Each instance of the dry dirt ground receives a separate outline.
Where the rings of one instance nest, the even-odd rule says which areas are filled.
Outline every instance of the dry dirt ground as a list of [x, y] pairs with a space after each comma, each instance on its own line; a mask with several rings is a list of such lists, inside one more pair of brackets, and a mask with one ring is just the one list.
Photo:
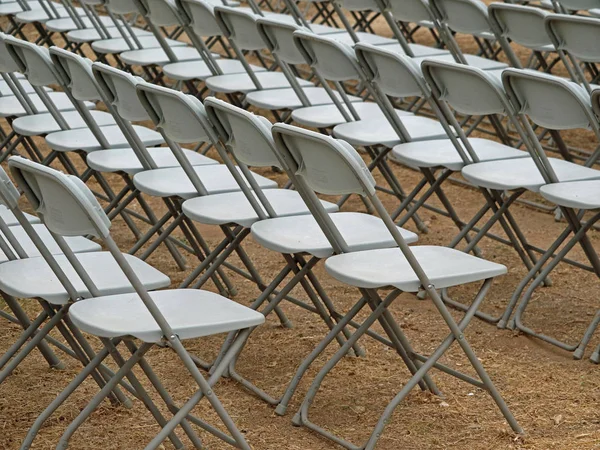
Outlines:
[[[379, 443], [379, 449], [591, 449], [600, 447], [600, 368], [587, 360], [575, 361], [569, 354], [509, 330], [504, 331], [475, 319], [465, 334], [526, 433], [520, 436], [513, 434], [490, 398], [482, 391], [436, 371], [433, 375], [444, 395], [443, 399], [415, 390], [396, 410]], [[395, 353], [369, 338], [361, 340], [367, 355], [362, 358], [345, 358], [326, 379], [315, 401], [311, 416], [315, 422], [358, 444], [364, 441], [384, 408], [410, 376]], [[238, 364], [239, 371], [272, 395], [281, 393], [299, 363], [327, 332], [317, 317], [288, 303], [282, 306], [295, 325], [292, 329], [282, 329], [273, 317], [254, 332]], [[290, 422], [313, 376], [335, 349], [333, 344], [306, 375], [284, 418], [275, 415], [273, 410], [232, 380], [222, 379], [214, 389], [253, 448], [260, 450], [299, 449], [324, 450], [338, 447], [304, 428], [295, 428]], [[66, 358], [67, 368], [62, 371], [51, 371], [36, 351], [0, 387], [0, 449], [17, 449], [34, 419], [80, 370], [79, 364]], [[534, 328], [570, 341], [577, 341], [598, 308], [599, 286], [595, 275], [561, 264], [552, 275], [553, 286], [537, 290], [525, 320]], [[137, 400], [132, 409], [111, 406], [106, 401], [72, 437], [71, 449], [141, 449], [160, 429]], [[431, 302], [411, 295], [402, 295], [390, 308], [418, 351], [428, 353], [449, 333]], [[514, 251], [489, 239], [481, 245], [485, 258], [507, 265], [509, 273], [495, 281], [482, 309], [500, 314], [525, 272]], [[35, 442], [34, 449], [53, 449], [65, 428], [98, 390], [94, 382], [86, 382], [46, 423]], [[175, 355], [168, 350], [154, 349], [147, 358], [176, 400], [183, 403], [197, 388]], [[547, 246], [564, 228], [564, 223], [557, 223], [552, 215], [516, 204], [511, 210], [533, 244]], [[449, 220], [428, 211], [421, 213], [431, 232], [420, 235], [420, 244], [447, 245], [457, 230]], [[463, 219], [469, 219], [483, 203], [479, 192], [447, 182], [445, 191]], [[358, 298], [357, 291], [330, 278], [319, 264], [315, 272], [341, 312], [349, 309]], [[266, 281], [272, 278], [284, 264], [282, 258], [247, 239], [245, 247]], [[162, 247], [148, 261], [171, 277], [176, 287], [190, 271], [180, 272]], [[222, 336], [185, 342], [189, 351], [207, 360], [217, 353]], [[230, 273], [239, 291], [234, 300], [247, 305], [259, 294], [254, 284]], [[586, 132], [564, 133], [570, 145], [592, 149], [598, 142]], [[19, 336], [19, 327], [3, 322], [0, 332], [0, 354]], [[121, 248], [128, 249], [135, 241], [121, 220], [116, 220], [112, 230]], [[444, 358], [445, 363], [472, 373], [462, 353], [455, 346]], [[397, 176], [408, 189], [420, 180], [416, 172], [393, 166]], [[219, 229], [199, 226], [201, 232], [213, 247], [223, 238]], [[476, 289], [471, 285], [450, 292], [455, 298], [467, 301]], [[215, 415], [201, 402], [194, 413], [214, 422]], [[205, 445], [212, 449], [229, 448], [206, 434]], [[365, 210], [361, 202], [352, 198], [343, 210]], [[397, 199], [381, 196], [389, 211], [396, 208]], [[32, 300], [22, 300], [31, 315], [37, 310]], [[259, 172], [283, 182], [285, 178], [268, 170]], [[600, 341], [598, 332], [590, 344], [586, 357]], [[458, 37], [465, 49], [473, 49], [472, 42]], [[600, 244], [597, 231], [591, 231], [593, 244]], [[571, 256], [582, 261], [582, 253], [576, 248]], [[427, 43], [430, 36], [423, 32], [418, 38]], [[194, 257], [188, 256], [189, 266], [195, 266]], [[385, 34], [385, 24], [377, 29]], [[415, 232], [413, 222], [406, 226]], [[173, 448], [168, 441], [163, 448]], [[151, 203], [160, 211], [158, 202]]]

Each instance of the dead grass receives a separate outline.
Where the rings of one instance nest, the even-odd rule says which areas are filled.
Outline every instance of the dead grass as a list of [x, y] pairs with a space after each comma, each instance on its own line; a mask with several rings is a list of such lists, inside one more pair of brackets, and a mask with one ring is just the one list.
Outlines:
[[[597, 367], [587, 360], [575, 361], [568, 354], [508, 330], [502, 330], [475, 320], [465, 334], [527, 434], [515, 437], [486, 393], [437, 372], [433, 377], [446, 396], [442, 399], [416, 391], [398, 408], [379, 443], [380, 450], [415, 449], [592, 449], [600, 447], [600, 380]], [[366, 358], [345, 358], [326, 379], [312, 409], [312, 420], [358, 444], [364, 442], [384, 407], [410, 377], [394, 352], [369, 339], [362, 339]], [[313, 316], [289, 304], [282, 306], [295, 325], [293, 329], [282, 329], [272, 317], [253, 334], [237, 368], [269, 393], [280, 394], [299, 363], [326, 333], [325, 327]], [[257, 399], [236, 383], [224, 378], [216, 387], [216, 392], [254, 449], [329, 450], [337, 447], [303, 428], [292, 427], [291, 419], [313, 376], [335, 349], [332, 345], [307, 374], [284, 417], [275, 416], [273, 409]], [[0, 449], [17, 449], [34, 419], [80, 370], [78, 363], [67, 358], [65, 371], [50, 371], [36, 351], [0, 387]], [[527, 318], [532, 327], [571, 341], [577, 340], [597, 309], [600, 290], [595, 275], [561, 265], [553, 274], [553, 286], [536, 291]], [[141, 449], [159, 430], [139, 401], [130, 410], [104, 403], [71, 439], [71, 449]], [[418, 351], [429, 353], [448, 333], [431, 303], [404, 294], [390, 308]], [[484, 311], [501, 312], [525, 271], [513, 250], [487, 239], [482, 246], [485, 258], [505, 264], [510, 273], [496, 281], [484, 304]], [[47, 421], [35, 442], [34, 449], [53, 449], [66, 426], [98, 391], [94, 383], [88, 381]], [[147, 357], [176, 400], [182, 404], [196, 388], [176, 357], [167, 350], [154, 349]], [[532, 243], [545, 247], [565, 228], [550, 215], [517, 205], [511, 209]], [[428, 212], [421, 213], [432, 231], [420, 236], [420, 244], [447, 245], [457, 230], [449, 220]], [[341, 312], [349, 309], [357, 299], [359, 292], [330, 278], [319, 264], [315, 272]], [[478, 192], [447, 183], [447, 194], [463, 219], [470, 218], [483, 203]], [[266, 281], [271, 279], [282, 266], [282, 258], [261, 248], [249, 238], [244, 246]], [[148, 261], [170, 276], [176, 287], [189, 271], [179, 272], [163, 247]], [[189, 351], [208, 360], [217, 353], [221, 337], [186, 342]], [[239, 291], [235, 300], [248, 305], [259, 293], [253, 284], [230, 273]], [[7, 349], [19, 334], [19, 327], [4, 323], [0, 331], [0, 353]], [[127, 249], [135, 242], [120, 219], [115, 221], [113, 232], [121, 248]], [[564, 134], [570, 145], [591, 149], [596, 143], [591, 135], [580, 132]], [[455, 347], [445, 356], [445, 362], [468, 372], [468, 362]], [[396, 174], [406, 188], [420, 180], [417, 173], [395, 166]], [[216, 227], [198, 227], [211, 246], [218, 244], [222, 234]], [[455, 298], [468, 300], [476, 287], [468, 286], [451, 291]], [[194, 412], [214, 422], [215, 417], [203, 402]], [[204, 434], [207, 449], [230, 448]], [[362, 204], [353, 198], [344, 209], [363, 211]], [[388, 211], [396, 208], [396, 199], [383, 197]], [[29, 313], [37, 309], [31, 300], [22, 300]], [[462, 46], [473, 48], [468, 38], [458, 37]], [[279, 181], [283, 178], [268, 171], [258, 171]], [[571, 256], [581, 260], [584, 255], [576, 248]], [[592, 242], [598, 244], [598, 232], [591, 231]], [[418, 37], [426, 43], [430, 36], [423, 32]], [[600, 340], [596, 334], [589, 347], [593, 348]], [[415, 231], [412, 221], [407, 227]], [[159, 210], [158, 202], [150, 201]]]

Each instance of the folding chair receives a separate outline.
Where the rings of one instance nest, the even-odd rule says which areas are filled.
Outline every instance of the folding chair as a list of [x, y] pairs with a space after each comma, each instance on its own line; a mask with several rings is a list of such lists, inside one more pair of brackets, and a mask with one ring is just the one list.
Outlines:
[[[542, 9], [535, 7], [495, 2], [488, 6], [488, 17], [493, 29], [504, 52], [513, 67], [520, 68], [526, 67], [551, 73], [553, 68], [562, 59], [557, 55], [553, 42], [546, 31], [545, 20], [550, 13]], [[525, 64], [522, 63], [510, 45], [509, 40], [531, 51]], [[547, 57], [553, 54], [552, 58], [549, 62]]]
[[[520, 297], [521, 299], [515, 316], [509, 325], [517, 328], [527, 334], [534, 336], [568, 351], [572, 351], [575, 358], [581, 358], [592, 334], [599, 322], [600, 315], [594, 318], [581, 340], [575, 344], [568, 344], [532, 330], [523, 324], [522, 316], [534, 291], [540, 284], [538, 278], [547, 276], [559, 262], [564, 262], [589, 271], [599, 274], [600, 260], [586, 233], [589, 223], [583, 223], [583, 213], [587, 208], [580, 212], [578, 207], [561, 200], [562, 182], [581, 181], [600, 178], [599, 171], [548, 158], [537, 141], [533, 139], [535, 135], [526, 121], [528, 117], [532, 122], [547, 127], [567, 129], [590, 128], [598, 134], [599, 124], [594, 113], [600, 111], [599, 107], [595, 106], [593, 111], [586, 91], [578, 86], [560, 79], [548, 77], [544, 78], [539, 77], [531, 78], [529, 72], [510, 70], [502, 76], [505, 87], [515, 108], [522, 116], [525, 131], [530, 135], [530, 141], [539, 155], [539, 160], [547, 175], [547, 185], [559, 184], [556, 188], [549, 187], [547, 192], [555, 192], [556, 201], [567, 223], [568, 227], [544, 253], [536, 265], [538, 269], [544, 268], [537, 276], [531, 270], [521, 282], [510, 300], [512, 308]], [[590, 265], [574, 261], [566, 257], [568, 252], [576, 243], [580, 245]], [[572, 233], [574, 237], [555, 255], [559, 248]], [[557, 103], [549, 103], [545, 95], [552, 95]], [[598, 93], [593, 98], [594, 103], [598, 103]], [[507, 320], [512, 309], [508, 309], [505, 316]]]
[[[387, 406], [366, 444], [359, 448], [374, 449], [392, 413], [413, 388], [421, 384], [421, 388], [439, 393], [427, 374], [433, 367], [483, 389], [489, 393], [515, 432], [522, 433], [521, 429], [464, 336], [464, 331], [489, 289], [494, 277], [506, 274], [506, 267], [445, 247], [425, 246], [409, 247], [407, 241], [389, 216], [376, 194], [375, 183], [362, 159], [352, 147], [323, 135], [283, 124], [277, 124], [272, 128], [278, 151], [289, 163], [289, 169], [297, 174], [298, 188], [306, 198], [314, 198], [315, 193], [346, 195], [352, 193], [366, 196], [373, 204], [394, 244], [391, 248], [353, 251], [335, 223], [314, 204], [315, 215], [319, 217], [319, 225], [336, 249], [336, 255], [329, 257], [325, 264], [327, 271], [338, 280], [360, 288], [362, 297], [353, 310], [368, 304], [373, 311], [357, 330], [320, 371], [312, 383], [299, 411], [294, 417], [294, 424], [305, 426], [344, 447], [351, 449], [358, 447], [311, 422], [308, 416], [310, 407], [323, 379], [358, 339], [366, 333], [375, 321], [379, 321], [412, 375], [410, 379]], [[401, 292], [415, 292], [424, 288], [451, 332], [429, 357], [417, 354], [387, 308]], [[472, 305], [459, 323], [455, 321], [441, 299], [436, 289], [461, 285], [480, 281], [481, 286]], [[478, 376], [478, 379], [452, 369], [438, 362], [454, 341], [458, 342]], [[379, 296], [377, 288], [394, 288], [384, 299]], [[336, 177], [322, 177], [324, 169], [327, 173], [335, 173]]]
[[[335, 103], [361, 103], [362, 99], [357, 96], [349, 95], [337, 84], [337, 91], [331, 89], [328, 85], [324, 84], [320, 87], [302, 87], [295, 76], [298, 71], [297, 65], [305, 64], [305, 59], [299, 48], [295, 45], [294, 33], [302, 28], [294, 24], [289, 24], [269, 18], [258, 18], [256, 26], [277, 65], [285, 75], [291, 87], [282, 89], [267, 89], [247, 93], [243, 101], [258, 108], [273, 111], [275, 115], [279, 116], [278, 111], [285, 111], [281, 120], [287, 120], [290, 112], [299, 108], [314, 107], [312, 111], [319, 116], [327, 115], [330, 110], [326, 105], [335, 105]], [[319, 107], [324, 109], [319, 111]]]
[[[98, 61], [107, 62], [106, 56], [110, 55], [115, 59], [120, 68], [127, 67], [120, 58], [120, 54], [127, 51], [146, 50], [146, 53], [164, 59], [165, 52], [162, 47], [163, 44], [167, 47], [185, 47], [187, 43], [173, 39], [162, 39], [162, 45], [151, 30], [149, 35], [140, 35], [136, 28], [132, 27], [128, 22], [126, 18], [128, 16], [137, 17], [139, 13], [138, 4], [133, 0], [108, 0], [103, 4], [108, 15], [122, 17], [123, 26], [119, 27], [119, 37], [103, 39], [92, 42], [91, 47], [98, 57]], [[146, 24], [150, 28], [146, 20]]]
[[[265, 71], [267, 69], [235, 59], [214, 56], [204, 39], [211, 40], [221, 39], [223, 33], [215, 18], [214, 10], [215, 4], [202, 0], [176, 0], [176, 6], [181, 26], [202, 57], [203, 61], [189, 61], [173, 63], [163, 66], [163, 72], [167, 77], [176, 81], [184, 81], [189, 90], [193, 93], [197, 93], [196, 86], [190, 85], [189, 80], [204, 80], [212, 76], [228, 74], [245, 73], [246, 67], [255, 72]], [[200, 96], [205, 91], [201, 89]]]
[[545, 29], [548, 34], [572, 80], [583, 85], [590, 93], [596, 88], [599, 74], [597, 65], [600, 61], [600, 53], [591, 43], [600, 34], [600, 19], [587, 17], [557, 14], [550, 14], [545, 19]]
[[[49, 407], [41, 417], [61, 403], [102, 360], [118, 341], [125, 340], [132, 355], [71, 423], [59, 441], [59, 445], [66, 449], [69, 439], [79, 426], [126, 376], [133, 376], [131, 371], [135, 364], [139, 365], [163, 399], [172, 407], [173, 419], [166, 421], [145, 391], [137, 390], [142, 387], [137, 382], [136, 391], [163, 429], [146, 447], [156, 449], [169, 436], [178, 449], [183, 445], [173, 433], [174, 428], [181, 425], [196, 447], [200, 448], [200, 440], [189, 424], [193, 420], [203, 428], [231, 445], [246, 449], [250, 448], [212, 390], [225, 367], [219, 369], [209, 380], [204, 378], [183, 346], [181, 341], [256, 326], [264, 322], [263, 315], [209, 291], [189, 290], [168, 290], [149, 292], [131, 264], [119, 250], [109, 231], [110, 222], [86, 186], [54, 170], [25, 160], [12, 158], [9, 164], [20, 185], [25, 191], [29, 201], [35, 205], [45, 223], [58, 236], [89, 232], [103, 241], [123, 275], [133, 288], [129, 294], [104, 295], [90, 283], [92, 298], [74, 304], [69, 314], [73, 323], [83, 331], [100, 337], [106, 348], [97, 355]], [[143, 356], [156, 344], [171, 347], [177, 354], [200, 388], [182, 408], [177, 408]], [[192, 408], [205, 396], [233, 437], [188, 414]], [[142, 341], [138, 349], [135, 339]]]
[[[461, 231], [467, 224], [461, 220], [442, 188], [444, 181], [453, 173], [459, 171], [466, 165], [474, 161], [491, 160], [526, 157], [527, 153], [498, 142], [481, 138], [468, 138], [455, 130], [456, 122], [449, 124], [443, 110], [443, 98], [438, 102], [434, 96], [435, 84], [430, 87], [426, 82], [419, 66], [411, 58], [376, 47], [363, 44], [357, 44], [355, 51], [366, 78], [381, 98], [410, 95], [424, 98], [439, 119], [446, 132], [446, 138], [433, 141], [425, 140], [401, 143], [392, 148], [391, 155], [394, 161], [411, 168], [418, 168], [424, 177], [406, 197], [402, 203], [390, 216], [402, 227], [420, 207], [433, 208], [437, 212], [450, 218]], [[497, 103], [488, 95], [483, 95], [480, 90], [477, 94], [477, 106], [471, 102], [471, 111], [478, 115], [491, 114], [497, 111]], [[386, 106], [390, 112], [387, 116], [389, 123], [402, 133], [402, 124], [391, 111], [391, 104], [387, 102], [381, 105]], [[442, 203], [443, 209], [430, 206], [425, 203], [434, 193]], [[452, 63], [435, 62], [434, 67], [452, 66]], [[426, 185], [431, 186], [411, 205]], [[468, 141], [468, 147], [460, 143], [463, 137]], [[470, 234], [464, 234], [465, 241], [470, 242]], [[455, 95], [451, 89], [448, 94]], [[474, 246], [473, 251], [478, 251]]]
[[[80, 4], [89, 6], [89, 10], [100, 18], [107, 17], [111, 19], [111, 23], [105, 23], [105, 20], [92, 20], [92, 27], [82, 28], [71, 30], [65, 33], [64, 37], [69, 49], [75, 51], [79, 51], [85, 43], [89, 45], [94, 42], [109, 39], [116, 39], [121, 38], [126, 46], [130, 35], [135, 35], [141, 45], [153, 45], [158, 46], [158, 43], [153, 43], [152, 32], [131, 26], [128, 19], [122, 16], [118, 20], [107, 5], [108, 0], [83, 0]], [[101, 16], [97, 14], [96, 9], [102, 7], [107, 14], [106, 16]], [[139, 41], [141, 37], [145, 37], [143, 41]]]
[[[291, 88], [289, 81], [284, 73], [269, 70], [264, 72], [255, 72], [250, 69], [244, 55], [243, 51], [253, 52], [266, 68], [268, 64], [263, 61], [260, 51], [266, 49], [267, 45], [258, 31], [256, 21], [259, 17], [255, 14], [235, 8], [217, 6], [214, 10], [216, 20], [234, 53], [237, 59], [243, 63], [246, 73], [214, 76], [206, 79], [206, 85], [211, 92], [216, 93], [230, 94], [239, 93], [245, 94], [252, 91], [271, 89]], [[313, 83], [298, 77], [297, 82], [302, 88], [313, 86]], [[235, 97], [229, 96], [230, 101], [240, 104]]]
[[[98, 244], [78, 238], [70, 237], [80, 235], [76, 233], [63, 237], [55, 235], [51, 228], [45, 230], [44, 225], [32, 226], [18, 208], [19, 193], [3, 170], [0, 175], [3, 180], [0, 195], [5, 203], [19, 220], [27, 236], [35, 246], [35, 250], [28, 250], [19, 244], [26, 242], [22, 237], [17, 241], [11, 238], [10, 243], [19, 258], [0, 264], [2, 276], [0, 287], [4, 298], [35, 298], [40, 302], [43, 310], [2, 358], [0, 374], [0, 382], [4, 381], [34, 348], [41, 345], [44, 339], [51, 342], [64, 352], [85, 364], [96, 355], [81, 333], [72, 323], [66, 314], [71, 303], [89, 294], [85, 283], [88, 282], [100, 292], [111, 294], [131, 292], [133, 288], [121, 273], [114, 258], [109, 252], [100, 252]], [[127, 257], [142, 283], [151, 289], [162, 288], [171, 282], [166, 276], [135, 258]], [[86, 374], [92, 376], [101, 389], [113, 373], [105, 365]], [[110, 389], [110, 400], [130, 407], [130, 401], [117, 387]], [[56, 327], [67, 342], [66, 346], [47, 335]], [[26, 250], [30, 253], [38, 252], [42, 257], [27, 258]], [[80, 277], [76, 268], [85, 268], [87, 275]], [[87, 248], [88, 252], [74, 253]], [[127, 389], [132, 390], [131, 386], [124, 385]]]

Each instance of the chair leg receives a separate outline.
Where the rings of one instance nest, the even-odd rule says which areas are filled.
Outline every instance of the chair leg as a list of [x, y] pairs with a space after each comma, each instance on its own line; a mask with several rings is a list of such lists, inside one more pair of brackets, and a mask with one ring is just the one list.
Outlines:
[[143, 356], [154, 344], [145, 343], [126, 361], [109, 381], [105, 385], [92, 399], [80, 413], [69, 425], [61, 437], [56, 448], [58, 450], [64, 450], [68, 448], [69, 440], [78, 428], [100, 404], [103, 400], [109, 396], [123, 378], [127, 375]]

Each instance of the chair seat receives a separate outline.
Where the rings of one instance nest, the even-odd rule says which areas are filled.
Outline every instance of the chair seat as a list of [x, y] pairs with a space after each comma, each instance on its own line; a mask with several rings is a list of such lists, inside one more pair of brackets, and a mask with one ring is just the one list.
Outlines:
[[[477, 67], [482, 70], [492, 70], [503, 69], [508, 67], [508, 65], [504, 63], [486, 58], [468, 54], [464, 54], [465, 58], [469, 66]], [[442, 55], [427, 57], [427, 59], [431, 59], [436, 61], [453, 62], [457, 62], [450, 53], [446, 55]], [[417, 58], [417, 57], [413, 60], [419, 64], [426, 58]]]
[[[506, 190], [525, 189], [536, 192], [546, 183], [532, 158], [521, 158], [473, 164], [466, 166], [462, 171], [462, 175], [470, 182], [477, 186], [498, 190]], [[600, 171], [582, 166], [559, 159], [553, 158], [548, 158], [557, 176], [559, 181], [573, 181], [589, 179], [600, 179]]]
[[[7, 226], [20, 225], [17, 219], [11, 211], [4, 205], [0, 205], [0, 218], [5, 222]], [[35, 224], [41, 222], [39, 218], [35, 216], [31, 215], [25, 212], [24, 214], [29, 223]]]
[[[209, 291], [190, 289], [174, 289], [149, 293], [151, 297], [179, 339], [190, 339], [243, 329], [260, 325], [265, 321], [265, 317], [260, 313], [229, 299]], [[137, 294], [123, 294], [87, 299], [76, 303], [69, 309], [69, 315], [77, 327], [90, 334], [107, 338], [122, 336], [133, 336], [145, 342], [159, 343], [164, 336], [160, 328], [142, 301]]]
[[[86, 160], [89, 167], [99, 172], [124, 172], [132, 175], [145, 170], [132, 148], [121, 148], [119, 149], [99, 150], [88, 154]], [[180, 165], [170, 149], [165, 147], [147, 148], [147, 150], [158, 168], [180, 167]], [[202, 165], [219, 164], [217, 161], [191, 150], [183, 149], [186, 156], [192, 165]]]
[[[105, 39], [93, 28], [89, 28], [85, 29], [80, 29], [69, 31], [66, 35], [67, 41], [78, 43], [84, 43], [98, 41]], [[106, 30], [108, 33], [109, 39], [118, 38], [123, 38], [117, 27], [112, 27], [107, 27]], [[151, 36], [152, 32], [132, 27], [132, 29], [136, 36]]]
[[[312, 215], [277, 218], [259, 221], [252, 225], [252, 236], [261, 246], [283, 254], [308, 253], [320, 258], [324, 258], [333, 254], [333, 250], [328, 240]], [[352, 251], [358, 251], [376, 248], [394, 247], [397, 245], [385, 225], [380, 218], [367, 214], [352, 212], [340, 212], [328, 214]], [[416, 242], [418, 238], [416, 234], [398, 227], [406, 241], [410, 243]]]
[[[80, 128], [80, 129], [60, 131], [46, 135], [46, 142], [52, 150], [65, 152], [69, 151], [82, 150], [88, 152], [105, 149], [100, 144], [89, 128]], [[120, 129], [117, 125], [108, 125], [100, 128], [111, 148], [115, 148], [126, 147], [130, 145]], [[146, 127], [134, 125], [133, 128], [139, 137], [142, 143], [147, 146], [153, 146], [163, 144], [164, 140], [161, 134]]]
[[[4, 80], [0, 80], [0, 96], [13, 96], [14, 94], [13, 90], [9, 86]], [[26, 80], [19, 80], [22, 87], [27, 94], [31, 94], [35, 92], [33, 86]], [[44, 88], [45, 91], [50, 92], [54, 91], [50, 88]]]
[[[86, 238], [78, 236], [73, 236], [64, 238], [72, 252], [77, 253], [94, 252], [102, 250], [100, 245]], [[28, 257], [39, 257], [40, 253], [23, 228], [20, 225], [10, 226], [10, 230], [24, 250]], [[63, 253], [58, 245], [44, 224], [32, 224], [35, 231], [48, 249], [53, 254], [61, 254]], [[0, 251], [0, 262], [8, 261], [9, 259], [4, 252]], [[0, 237], [8, 243], [8, 240], [3, 233], [0, 233]], [[14, 248], [9, 244], [15, 255]]]
[[[333, 132], [335, 137], [345, 140], [355, 146], [365, 146], [381, 144], [387, 147], [392, 147], [402, 142], [395, 131], [387, 120], [382, 118], [378, 118], [340, 124], [334, 127]], [[401, 116], [401, 120], [409, 134], [412, 141], [439, 139], [446, 138], [447, 135], [440, 123], [432, 119], [418, 116]]]
[[[440, 139], [440, 140], [412, 142], [395, 146], [390, 154], [390, 158], [407, 166], [415, 168], [423, 168], [444, 167], [454, 171], [459, 171], [464, 167], [464, 163], [451, 140], [447, 139]], [[469, 138], [469, 141], [480, 160], [481, 161], [488, 161], [515, 158], [525, 158], [529, 156], [527, 152], [519, 150], [492, 140], [477, 138]]]
[[[260, 219], [242, 191], [229, 193], [192, 198], [183, 203], [182, 208], [185, 215], [200, 223], [212, 225], [221, 225], [233, 223], [241, 225], [247, 228]], [[263, 192], [278, 217], [283, 217], [310, 214], [309, 210], [297, 191], [286, 189], [268, 189]], [[320, 201], [327, 212], [335, 212], [339, 209], [336, 204], [325, 201]]]
[[[62, 18], [58, 19], [53, 19], [49, 20], [45, 23], [45, 27], [50, 31], [54, 32], [63, 33], [78, 29], [78, 27], [75, 23], [71, 18]], [[114, 28], [114, 23], [109, 16], [98, 16], [101, 23], [106, 26], [113, 26]], [[86, 17], [82, 17], [81, 19], [85, 28], [94, 29], [92, 21]]]
[[[219, 93], [249, 92], [258, 90], [255, 85], [247, 74], [238, 74], [222, 75], [211, 77], [206, 79], [206, 85], [211, 91]], [[256, 76], [263, 89], [275, 89], [290, 88], [289, 82], [283, 73], [279, 72], [258, 72]], [[299, 78], [297, 79], [301, 86], [314, 86], [311, 82]]]
[[[275, 89], [261, 90], [248, 93], [245, 99], [248, 103], [258, 108], [270, 110], [295, 109], [300, 108], [304, 106], [294, 90], [290, 88], [285, 89]], [[316, 106], [333, 104], [331, 98], [325, 89], [320, 87], [306, 87], [303, 91], [311, 105]], [[362, 98], [350, 95], [347, 96], [351, 102], [362, 102]], [[337, 98], [341, 100], [340, 94], [334, 91]]]
[[[341, 254], [330, 257], [325, 263], [326, 271], [336, 279], [350, 285], [362, 288], [378, 288], [393, 286], [404, 292], [418, 292], [421, 283], [399, 248], [387, 248]], [[458, 250], [440, 246], [412, 246], [411, 250], [436, 289], [441, 289], [473, 282], [480, 281], [505, 274], [507, 270], [505, 266], [476, 257]]]
[[[120, 56], [124, 63], [135, 66], [144, 66], [155, 65], [162, 66], [172, 62], [162, 48], [146, 48], [141, 50], [132, 50], [121, 53]], [[198, 51], [192, 47], [173, 47], [172, 50], [178, 62], [179, 61], [200, 60], [201, 57]]]
[[[21, 260], [7, 262], [0, 265], [0, 290], [19, 298], [42, 298], [53, 304], [66, 304], [69, 300], [68, 294], [50, 268], [42, 258], [29, 258]], [[90, 253], [78, 253], [76, 256], [102, 295], [113, 295], [135, 291], [113, 257], [109, 252], [92, 252]], [[165, 275], [140, 259], [128, 254], [123, 254], [135, 272], [144, 286], [148, 289], [157, 289], [167, 287], [170, 283], [170, 279]], [[91, 296], [84, 284], [70, 264], [64, 255], [56, 255], [56, 260], [81, 297], [87, 297]]]
[[[362, 32], [357, 32], [356, 34], [360, 42], [375, 45], [381, 45], [392, 44], [397, 43], [397, 40], [385, 37], [370, 33]], [[342, 43], [352, 46], [356, 43], [355, 42], [350, 34], [346, 33], [337, 33], [326, 36], [328, 37]]]
[[[95, 52], [103, 54], [118, 54], [129, 51], [141, 51], [139, 50], [132, 50], [127, 41], [121, 37], [117, 37], [115, 38], [98, 40], [92, 43], [92, 48]], [[164, 52], [160, 49], [160, 45], [157, 40], [152, 34], [148, 36], [140, 36], [138, 40], [143, 49], [152, 50], [157, 50], [159, 54], [164, 56]], [[167, 39], [166, 41], [170, 47], [178, 47], [187, 45], [186, 43], [179, 41]], [[132, 42], [133, 45], [136, 45]]]
[[[12, 122], [12, 127], [14, 131], [21, 135], [30, 136], [44, 135], [50, 133], [56, 132], [62, 129], [50, 113], [37, 114], [19, 117]], [[62, 113], [70, 129], [87, 128], [86, 124], [77, 111], [67, 111]], [[98, 125], [102, 126], [114, 124], [115, 122], [113, 116], [108, 112], [92, 110], [91, 115]]]
[[[163, 71], [166, 76], [175, 80], [190, 80], [195, 79], [202, 80], [214, 76], [204, 61], [187, 61], [167, 64], [163, 67]], [[219, 59], [215, 61], [224, 75], [230, 74], [247, 73], [239, 60], [231, 59]], [[267, 69], [254, 65], [249, 65], [254, 72], [263, 72]]]
[[580, 181], [553, 183], [545, 185], [540, 188], [540, 194], [548, 200], [558, 205], [570, 208], [583, 209], [596, 209], [600, 208], [600, 180], [588, 180], [586, 181]]
[[[5, 97], [0, 97], [0, 117], [13, 117], [26, 115], [26, 112], [19, 101], [15, 96], [9, 96]], [[49, 92], [48, 94], [55, 106], [60, 111], [73, 111], [75, 108], [65, 93], [61, 92]], [[39, 113], [48, 112], [46, 107], [37, 95], [31, 95], [29, 96]], [[85, 102], [86, 107], [89, 109], [95, 109], [95, 104], [91, 102]]]
[[[408, 44], [415, 58], [422, 58], [426, 57], [446, 55], [450, 55], [450, 52], [447, 50], [427, 46], [418, 44]], [[380, 48], [404, 55], [406, 54], [403, 48], [399, 43], [395, 42], [395, 43], [379, 45]]]
[[[327, 128], [346, 122], [343, 116], [338, 109], [336, 105], [321, 105], [295, 109], [292, 113], [292, 117], [295, 122], [306, 127], [319, 128]], [[362, 102], [358, 103], [354, 103], [353, 107], [361, 119], [372, 119], [379, 116], [382, 120], [386, 120], [380, 107], [376, 103], [370, 102]], [[410, 112], [399, 110], [395, 112], [400, 116], [414, 116]], [[344, 109], [350, 114], [347, 107], [344, 105]]]
[[[183, 198], [188, 198], [195, 197], [199, 195], [196, 189], [181, 167], [143, 171], [135, 175], [134, 180], [135, 186], [141, 191], [150, 195], [158, 197], [168, 197], [177, 196]], [[208, 194], [218, 194], [239, 191], [239, 186], [225, 165], [219, 164], [218, 165], [200, 166], [193, 167], [196, 173], [197, 173]], [[262, 189], [276, 188], [278, 183], [257, 174], [253, 174], [259, 185]]]

